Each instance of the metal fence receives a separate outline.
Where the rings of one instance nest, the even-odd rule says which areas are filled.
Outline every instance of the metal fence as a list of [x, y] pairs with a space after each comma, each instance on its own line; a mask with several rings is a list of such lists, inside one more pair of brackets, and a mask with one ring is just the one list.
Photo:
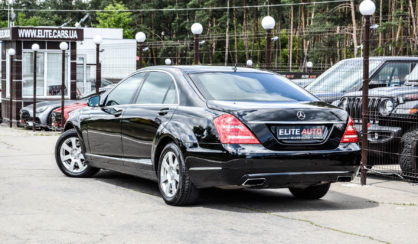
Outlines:
[[370, 57], [370, 64], [368, 101], [363, 101], [362, 95], [363, 73], [363, 58], [342, 60], [305, 88], [323, 100], [344, 109], [349, 113], [353, 120], [361, 142], [363, 118], [362, 106], [364, 102], [368, 109], [368, 120], [366, 121], [368, 130], [368, 145], [362, 145], [368, 154], [367, 171], [370, 174], [398, 177], [407, 180], [418, 181], [418, 149], [417, 144], [418, 136], [418, 57]]

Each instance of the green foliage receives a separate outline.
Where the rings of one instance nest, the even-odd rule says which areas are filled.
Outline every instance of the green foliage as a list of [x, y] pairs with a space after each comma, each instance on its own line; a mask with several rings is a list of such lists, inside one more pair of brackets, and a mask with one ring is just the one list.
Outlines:
[[[98, 24], [95, 26], [102, 28], [123, 28], [123, 34], [124, 38], [134, 38], [134, 31], [130, 27], [132, 21], [131, 12], [116, 12], [100, 12], [96, 13], [97, 17]], [[106, 6], [103, 10], [128, 10], [123, 3], [114, 1], [113, 3]]]
[[[191, 64], [193, 59], [193, 36], [189, 28], [195, 22], [200, 22], [204, 29], [201, 39], [207, 42], [200, 47], [201, 60], [203, 64], [223, 64], [225, 60], [227, 21], [229, 17], [229, 46], [228, 63], [235, 63], [235, 52], [238, 57], [238, 63], [245, 64], [247, 57], [251, 58], [256, 66], [263, 67], [265, 59], [265, 32], [261, 26], [261, 19], [268, 14], [276, 20], [276, 28], [272, 33], [279, 36], [279, 40], [273, 44], [272, 61], [276, 60], [281, 66], [286, 67], [289, 61], [289, 36], [291, 5], [277, 7], [241, 8], [227, 10], [203, 9], [197, 10], [165, 11], [101, 12], [89, 11], [90, 16], [82, 26], [92, 26], [108, 28], [123, 28], [124, 38], [133, 38], [136, 32], [143, 31], [147, 36], [146, 44], [150, 50], [144, 54], [144, 65], [163, 64], [166, 57], [172, 58], [174, 63]], [[304, 51], [308, 52], [306, 59], [316, 64], [326, 66], [345, 57], [354, 57], [354, 45], [352, 39], [352, 25], [350, 4], [346, 2], [298, 5], [293, 6], [293, 64], [297, 67], [304, 58]], [[57, 0], [15, 0], [13, 7], [17, 9], [37, 9], [118, 10], [177, 9], [211, 7], [225, 7], [229, 1], [231, 7], [235, 6], [272, 4], [306, 3], [313, 1], [299, 0], [263, 1], [259, 0], [140, 0], [73, 0], [69, 1]], [[400, 10], [401, 0], [394, 0], [396, 10], [392, 11], [389, 1], [382, 0], [383, 23], [374, 31], [375, 45], [372, 55], [390, 55], [389, 47], [393, 47], [397, 55], [411, 55], [418, 54], [418, 49], [414, 41], [410, 42], [411, 25], [408, 1], [403, 0], [403, 11]], [[54, 11], [48, 12], [18, 11], [15, 24], [23, 26], [59, 26], [71, 19], [68, 26], [72, 26], [85, 15], [87, 11], [63, 12]], [[357, 23], [357, 45], [361, 45], [362, 27], [361, 16], [357, 9], [361, 0], [355, 0], [355, 12]], [[7, 11], [0, 11], [0, 27], [7, 27]], [[373, 23], [379, 23], [380, 0], [376, 4], [376, 13]], [[395, 41], [392, 33], [396, 33], [401, 29], [400, 40]], [[0, 9], [8, 9], [7, 1], [0, 1]], [[382, 45], [378, 47], [378, 34], [382, 35]], [[237, 49], [235, 49], [235, 27], [237, 32]], [[417, 9], [417, 1], [413, 0], [413, 8]], [[306, 30], [302, 32], [302, 23]], [[245, 29], [247, 38], [243, 38]], [[340, 32], [336, 33], [338, 27]], [[234, 13], [236, 18], [234, 23]]]
[[41, 17], [37, 16], [32, 16], [28, 18], [27, 17], [25, 13], [21, 12], [17, 14], [16, 23], [19, 26], [38, 26], [45, 25], [42, 23], [45, 23], [43, 19]]

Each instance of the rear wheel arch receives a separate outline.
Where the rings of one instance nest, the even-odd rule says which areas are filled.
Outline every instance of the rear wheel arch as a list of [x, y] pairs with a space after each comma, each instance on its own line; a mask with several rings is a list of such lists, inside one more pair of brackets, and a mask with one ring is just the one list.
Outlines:
[[161, 153], [165, 146], [170, 143], [174, 143], [178, 145], [177, 141], [175, 139], [168, 135], [165, 135], [160, 138], [156, 147], [155, 148], [153, 155], [153, 166], [156, 173], [158, 170], [158, 164]]

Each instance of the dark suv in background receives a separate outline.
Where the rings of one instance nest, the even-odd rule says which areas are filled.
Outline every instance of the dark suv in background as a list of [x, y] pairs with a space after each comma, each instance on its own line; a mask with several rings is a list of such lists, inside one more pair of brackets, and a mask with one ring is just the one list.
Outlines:
[[[337, 105], [341, 97], [350, 92], [360, 91], [362, 87], [363, 75], [363, 58], [354, 58], [340, 61], [321, 75], [314, 81], [304, 88], [319, 97], [323, 101]], [[371, 57], [369, 63], [369, 77], [370, 79], [369, 88], [388, 87], [403, 85], [406, 77], [413, 69], [418, 62], [418, 57]]]
[[[369, 120], [370, 122], [368, 130], [369, 152], [369, 162], [371, 165], [382, 164], [399, 164], [404, 175], [413, 174], [418, 174], [418, 168], [417, 162], [418, 150], [417, 146], [418, 136], [418, 66], [416, 66], [410, 74], [406, 76], [404, 85], [400, 86], [394, 86], [371, 89], [369, 92]], [[339, 102], [338, 106], [344, 109], [350, 114], [354, 121], [357, 130], [361, 137], [361, 126], [362, 122], [361, 117], [362, 91], [345, 94]], [[385, 82], [384, 77], [389, 78], [387, 85], [393, 83], [393, 78], [394, 74], [399, 74], [397, 70], [382, 67], [376, 77]], [[402, 65], [390, 63], [390, 67], [401, 66]]]

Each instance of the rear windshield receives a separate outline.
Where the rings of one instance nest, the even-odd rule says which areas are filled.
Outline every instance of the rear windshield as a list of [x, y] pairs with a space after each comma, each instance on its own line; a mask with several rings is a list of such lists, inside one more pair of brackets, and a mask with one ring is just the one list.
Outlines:
[[304, 101], [315, 101], [319, 100], [312, 95], [285, 78], [273, 74], [252, 72], [209, 72], [205, 73], [200, 73], [190, 74], [190, 76], [206, 99], [211, 100], [244, 101], [277, 101], [281, 102]]

